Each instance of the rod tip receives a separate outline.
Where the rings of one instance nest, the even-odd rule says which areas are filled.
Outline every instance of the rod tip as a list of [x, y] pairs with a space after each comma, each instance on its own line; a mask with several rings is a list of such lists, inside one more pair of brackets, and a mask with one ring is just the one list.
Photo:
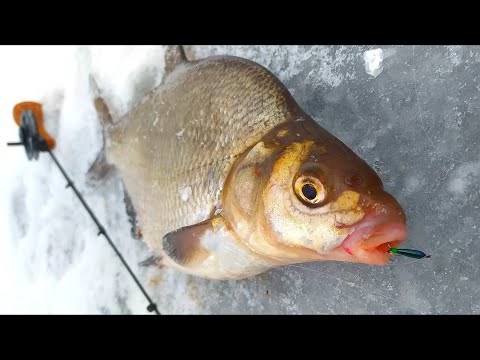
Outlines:
[[157, 305], [154, 303], [152, 303], [148, 305], [147, 308], [148, 311], [151, 312], [157, 311]]

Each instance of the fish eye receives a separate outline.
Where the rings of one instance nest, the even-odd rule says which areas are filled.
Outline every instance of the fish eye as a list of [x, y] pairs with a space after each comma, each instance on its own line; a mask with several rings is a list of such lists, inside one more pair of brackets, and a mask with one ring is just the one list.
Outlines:
[[302, 175], [296, 179], [294, 186], [295, 193], [300, 200], [308, 205], [316, 205], [321, 203], [326, 197], [326, 192], [325, 188], [320, 180], [314, 177]]
[[317, 197], [317, 191], [313, 184], [307, 183], [302, 186], [302, 192], [303, 196], [312, 201]]

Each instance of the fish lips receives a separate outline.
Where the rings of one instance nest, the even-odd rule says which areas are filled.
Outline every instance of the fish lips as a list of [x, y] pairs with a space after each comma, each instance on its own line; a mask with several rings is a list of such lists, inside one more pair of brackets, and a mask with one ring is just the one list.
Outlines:
[[349, 233], [340, 246], [347, 253], [354, 258], [350, 261], [374, 265], [386, 265], [390, 259], [391, 254], [389, 252], [390, 247], [396, 247], [407, 239], [407, 229], [404, 218], [391, 216], [387, 217], [380, 215], [370, 215], [352, 227], [352, 231]]

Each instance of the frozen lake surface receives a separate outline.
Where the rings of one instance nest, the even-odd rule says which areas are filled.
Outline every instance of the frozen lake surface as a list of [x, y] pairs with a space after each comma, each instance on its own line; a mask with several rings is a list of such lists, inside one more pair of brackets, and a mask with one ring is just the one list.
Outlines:
[[[55, 153], [157, 303], [162, 313], [309, 314], [457, 314], [480, 313], [480, 249], [478, 221], [480, 217], [480, 46], [193, 46], [187, 48], [187, 56], [198, 58], [219, 54], [242, 56], [262, 64], [282, 80], [302, 108], [321, 125], [353, 149], [379, 173], [387, 190], [397, 198], [407, 213], [409, 238], [403, 247], [419, 249], [431, 255], [430, 259], [416, 260], [396, 256], [386, 267], [328, 262], [296, 265], [275, 269], [246, 280], [219, 282], [187, 276], [170, 269], [139, 266], [151, 253], [141, 241], [132, 239], [125, 209], [121, 181], [116, 177], [94, 188], [85, 184], [85, 173], [102, 146], [102, 136], [89, 93], [88, 74], [92, 71], [118, 113], [124, 113], [146, 92], [159, 83], [163, 70], [164, 47], [0, 47], [0, 139], [2, 143], [19, 139], [10, 113], [15, 103], [26, 100], [41, 101], [44, 105], [48, 129], [58, 141]], [[2, 177], [0, 181], [0, 292], [0, 313], [146, 313], [146, 301], [103, 238], [98, 238], [96, 228], [46, 154], [37, 162], [28, 162], [22, 149], [4, 147], [0, 154]]]

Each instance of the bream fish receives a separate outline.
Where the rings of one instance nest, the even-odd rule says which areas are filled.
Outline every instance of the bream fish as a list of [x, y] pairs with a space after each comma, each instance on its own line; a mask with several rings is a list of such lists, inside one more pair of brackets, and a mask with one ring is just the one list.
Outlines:
[[214, 279], [241, 279], [277, 266], [312, 261], [331, 260], [383, 265], [390, 259], [389, 247], [395, 247], [407, 238], [406, 217], [399, 203], [383, 189], [382, 181], [372, 168], [343, 143], [324, 129], [299, 107], [285, 86], [266, 68], [249, 60], [230, 56], [217, 56], [195, 61], [186, 61], [182, 47], [172, 45], [167, 49], [165, 76], [160, 86], [149, 92], [122, 118], [115, 120], [97, 88], [95, 104], [104, 128], [104, 148], [90, 171], [91, 178], [98, 178], [114, 167], [121, 177], [135, 213], [143, 238], [152, 250], [161, 257], [161, 263], [189, 274]]

